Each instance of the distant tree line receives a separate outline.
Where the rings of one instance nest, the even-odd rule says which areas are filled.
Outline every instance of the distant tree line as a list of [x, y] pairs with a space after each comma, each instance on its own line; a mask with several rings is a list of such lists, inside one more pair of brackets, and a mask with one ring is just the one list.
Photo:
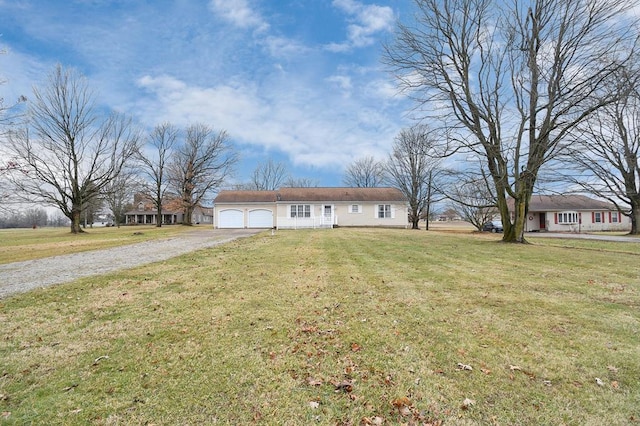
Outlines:
[[44, 208], [30, 208], [19, 211], [7, 212], [0, 216], [0, 228], [32, 228], [49, 226], [56, 227], [68, 226], [68, 220], [63, 216], [56, 213], [48, 214]]

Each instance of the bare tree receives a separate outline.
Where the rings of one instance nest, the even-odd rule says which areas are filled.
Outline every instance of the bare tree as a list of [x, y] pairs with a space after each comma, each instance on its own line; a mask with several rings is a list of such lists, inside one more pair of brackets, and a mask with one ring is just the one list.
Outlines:
[[[432, 110], [432, 119], [440, 121], [448, 130], [451, 148], [474, 153], [484, 159], [484, 167], [490, 174], [504, 228], [503, 242], [525, 242], [524, 232], [528, 206], [540, 169], [562, 150], [566, 135], [595, 111], [616, 100], [617, 95], [602, 84], [632, 58], [638, 36], [637, 23], [627, 11], [638, 2], [631, 0], [537, 0], [505, 2], [496, 0], [415, 0], [418, 10], [414, 27], [399, 24], [396, 42], [385, 47], [385, 61], [396, 74], [402, 87], [421, 105]], [[515, 208], [512, 223], [507, 198], [512, 198]]]
[[256, 190], [276, 190], [283, 184], [288, 177], [288, 173], [285, 165], [280, 162], [274, 162], [271, 158], [267, 162], [259, 163], [252, 174], [250, 188]]
[[489, 178], [481, 169], [480, 173], [463, 172], [451, 173], [449, 177], [449, 184], [447, 185], [446, 196], [450, 201], [455, 212], [466, 221], [470, 223], [479, 230], [482, 230], [483, 225], [494, 218], [497, 213], [497, 207], [495, 198], [492, 193], [492, 186]]
[[435, 140], [431, 135], [428, 127], [421, 125], [407, 129], [403, 129], [395, 139], [392, 152], [385, 164], [385, 168], [389, 183], [400, 190], [407, 197], [409, 204], [409, 219], [412, 224], [412, 229], [419, 229], [418, 225], [422, 216], [427, 217], [427, 224], [434, 193], [434, 181], [439, 171], [439, 160], [434, 154]]
[[25, 173], [12, 173], [12, 183], [31, 201], [41, 202], [59, 208], [63, 214], [71, 220], [71, 233], [81, 233], [81, 214], [87, 202], [98, 196], [105, 186], [119, 174], [136, 150], [139, 139], [130, 119], [114, 113], [101, 121], [94, 106], [94, 99], [84, 78], [76, 72], [58, 65], [49, 77], [48, 85], [42, 89], [34, 88], [34, 102], [30, 104], [28, 111], [28, 123], [26, 127], [10, 133], [10, 149]]
[[296, 178], [289, 176], [285, 181], [282, 186], [291, 188], [316, 187], [318, 186], [318, 180], [311, 178]]
[[353, 187], [378, 187], [385, 183], [385, 170], [383, 162], [378, 161], [372, 156], [366, 156], [353, 162], [346, 168], [343, 182], [346, 186]]
[[179, 133], [177, 129], [169, 123], [163, 123], [155, 127], [147, 138], [147, 145], [149, 149], [145, 151], [142, 146], [138, 151], [136, 157], [141, 165], [141, 172], [147, 178], [149, 189], [149, 195], [157, 211], [156, 222], [156, 227], [162, 227], [162, 208], [166, 192], [169, 186], [168, 167], [170, 157], [176, 145]]
[[228, 142], [228, 138], [225, 131], [216, 132], [208, 126], [203, 124], [193, 124], [187, 128], [184, 143], [177, 148], [170, 165], [170, 185], [176, 193], [180, 195], [184, 211], [183, 223], [191, 226], [193, 211], [204, 199], [208, 195], [219, 189], [225, 181], [231, 174], [238, 159], [237, 155], [232, 149]]
[[573, 166], [567, 170], [576, 174], [564, 174], [567, 180], [583, 190], [610, 201], [624, 214], [630, 217], [632, 225], [631, 234], [639, 234], [640, 214], [640, 94], [635, 83], [634, 85], [623, 73], [619, 81], [625, 84], [620, 90], [623, 95], [620, 101], [601, 109], [592, 117], [580, 126], [574, 137], [568, 156]]
[[131, 205], [135, 193], [142, 188], [137, 176], [132, 169], [127, 169], [122, 171], [119, 175], [110, 181], [102, 190], [102, 198], [114, 217], [114, 223], [118, 228], [124, 220], [126, 212]]

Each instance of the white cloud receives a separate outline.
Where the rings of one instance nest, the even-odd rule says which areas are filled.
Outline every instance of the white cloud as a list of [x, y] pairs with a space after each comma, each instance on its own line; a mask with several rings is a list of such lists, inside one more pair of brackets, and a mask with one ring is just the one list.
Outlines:
[[289, 38], [274, 36], [268, 36], [260, 43], [267, 48], [266, 49], [273, 58], [289, 58], [308, 53], [311, 50], [306, 46]]
[[353, 48], [365, 47], [375, 43], [375, 34], [386, 31], [390, 31], [393, 27], [395, 18], [393, 11], [390, 7], [374, 5], [366, 5], [354, 0], [333, 0], [333, 6], [341, 10], [347, 14], [351, 22], [347, 28], [347, 41], [340, 43], [332, 43], [326, 46], [327, 51], [342, 52], [347, 51]]
[[326, 80], [331, 83], [335, 84], [341, 89], [342, 89], [345, 95], [349, 95], [353, 87], [352, 81], [350, 76], [344, 75], [335, 75], [327, 78]]
[[[344, 166], [365, 153], [379, 156], [386, 152], [398, 129], [396, 124], [383, 114], [372, 109], [359, 107], [358, 101], [321, 88], [311, 91], [307, 88], [301, 91], [302, 83], [291, 80], [291, 76], [284, 76], [282, 81], [272, 83], [269, 92], [260, 91], [260, 86], [243, 81], [233, 82], [212, 87], [200, 87], [189, 85], [170, 76], [156, 76], [145, 76], [137, 82], [150, 96], [140, 100], [135, 107], [148, 123], [158, 123], [166, 121], [182, 126], [195, 122], [203, 122], [227, 131], [232, 139], [241, 145], [257, 147], [261, 150], [275, 150], [285, 153], [294, 165], [336, 169]], [[352, 82], [347, 78], [336, 78], [335, 82], [348, 86]]]
[[240, 28], [255, 28], [261, 31], [269, 29], [269, 25], [264, 19], [258, 11], [251, 8], [247, 0], [212, 0], [210, 6], [213, 12], [227, 21]]

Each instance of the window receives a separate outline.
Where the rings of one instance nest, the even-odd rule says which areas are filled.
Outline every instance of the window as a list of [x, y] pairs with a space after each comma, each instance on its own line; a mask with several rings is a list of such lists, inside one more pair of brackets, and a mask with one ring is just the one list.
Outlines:
[[354, 204], [349, 206], [349, 213], [361, 213], [361, 206], [357, 204]]
[[391, 205], [378, 205], [378, 218], [391, 218]]
[[620, 220], [619, 212], [610, 212], [610, 222], [613, 223], [618, 223], [622, 222]]
[[600, 212], [594, 212], [593, 218], [593, 222], [596, 223], [601, 223], [603, 222], [602, 213]]
[[294, 218], [296, 217], [301, 218], [310, 218], [311, 216], [311, 206], [309, 205], [291, 205], [290, 208], [291, 217]]
[[558, 213], [558, 223], [561, 224], [574, 224], [578, 223], [578, 213], [576, 212], [562, 212]]

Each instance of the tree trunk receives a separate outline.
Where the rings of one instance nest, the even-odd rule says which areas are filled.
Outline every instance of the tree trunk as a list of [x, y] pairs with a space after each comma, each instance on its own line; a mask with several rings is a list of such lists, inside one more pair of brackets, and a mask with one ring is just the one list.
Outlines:
[[638, 225], [639, 221], [640, 223], [640, 205], [632, 205], [632, 209], [630, 219], [631, 217], [631, 228], [630, 235], [637, 235], [639, 234]]
[[156, 227], [162, 227], [162, 213], [160, 207], [156, 216]]
[[70, 229], [70, 230], [72, 234], [76, 234], [83, 233], [84, 231], [81, 226], [81, 213], [82, 213], [80, 208], [75, 208], [75, 206], [72, 210], [71, 224]]
[[410, 229], [419, 229], [419, 215], [412, 215], [412, 228]]
[[192, 226], [192, 220], [193, 208], [191, 207], [185, 207], [184, 211], [183, 224], [184, 225], [188, 226]]

